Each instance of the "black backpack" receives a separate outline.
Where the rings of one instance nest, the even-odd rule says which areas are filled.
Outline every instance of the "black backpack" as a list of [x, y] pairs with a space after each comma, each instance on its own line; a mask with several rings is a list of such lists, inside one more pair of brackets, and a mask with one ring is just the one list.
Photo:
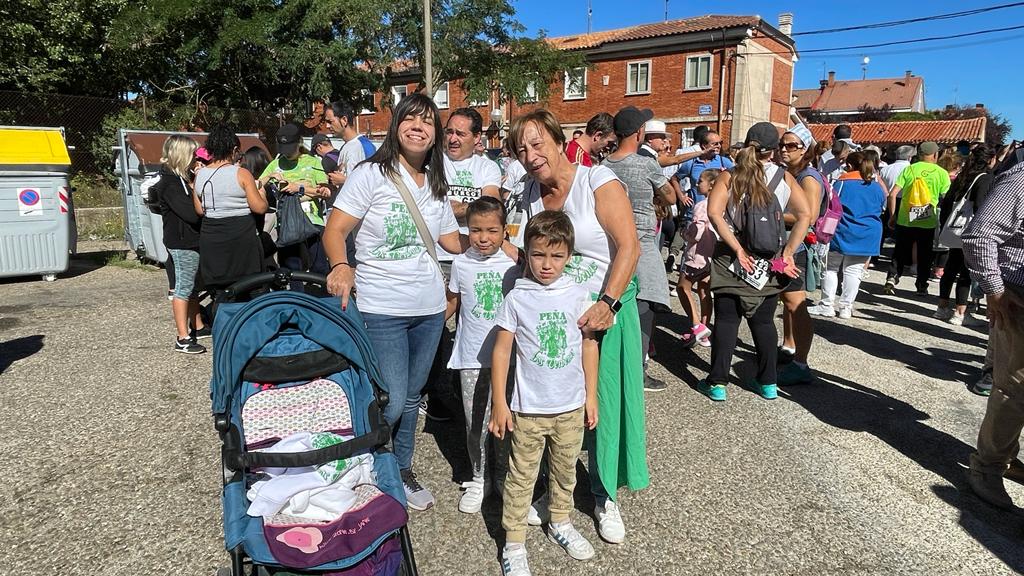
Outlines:
[[763, 258], [774, 258], [784, 244], [785, 224], [783, 218], [784, 210], [774, 192], [783, 179], [786, 170], [779, 166], [767, 187], [771, 195], [771, 202], [767, 205], [761, 206], [753, 205], [748, 194], [744, 194], [739, 205], [727, 212], [738, 240], [749, 254]]

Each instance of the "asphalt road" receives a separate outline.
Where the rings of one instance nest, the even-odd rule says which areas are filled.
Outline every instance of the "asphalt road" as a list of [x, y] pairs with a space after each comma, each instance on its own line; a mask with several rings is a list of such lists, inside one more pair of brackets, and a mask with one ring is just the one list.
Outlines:
[[[656, 338], [655, 371], [671, 383], [669, 390], [647, 396], [650, 489], [620, 497], [629, 534], [623, 545], [600, 544], [590, 512], [592, 501], [578, 490], [575, 522], [598, 550], [589, 562], [572, 561], [535, 529], [528, 536], [531, 565], [537, 575], [830, 574], [1010, 574], [1024, 570], [1024, 519], [988, 508], [966, 490], [964, 473], [986, 402], [965, 388], [979, 373], [986, 337], [984, 331], [951, 327], [930, 318], [934, 297], [883, 296], [876, 272], [851, 320], [817, 320], [811, 363], [820, 378], [816, 384], [785, 391], [771, 403], [731, 385], [729, 402], [714, 405], [692, 388], [708, 369], [709, 350], [680, 351], [672, 346], [681, 324], [679, 317], [665, 318]], [[190, 357], [172, 352], [172, 326], [163, 271], [100, 265], [104, 258], [77, 259], [70, 273], [52, 284], [32, 278], [0, 280], [0, 562], [6, 574], [115, 575], [166, 573], [205, 575], [228, 563], [221, 536], [218, 446], [209, 414], [208, 384], [211, 356]], [[500, 502], [489, 497], [480, 516], [457, 512], [458, 486], [468, 466], [456, 424], [425, 424], [418, 438], [416, 468], [423, 483], [435, 492], [439, 504], [431, 511], [413, 514], [410, 525], [422, 575], [499, 574]], [[753, 355], [748, 344], [741, 347], [736, 372], [749, 374]], [[1009, 484], [1010, 494], [1024, 505], [1024, 487]]]

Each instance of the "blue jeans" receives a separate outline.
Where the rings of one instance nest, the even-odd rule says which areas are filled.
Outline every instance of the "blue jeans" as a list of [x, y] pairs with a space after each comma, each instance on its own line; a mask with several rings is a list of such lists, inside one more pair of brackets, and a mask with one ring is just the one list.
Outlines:
[[363, 312], [362, 316], [365, 321], [368, 335], [377, 357], [382, 377], [390, 399], [384, 413], [385, 418], [392, 427], [395, 456], [402, 471], [411, 468], [413, 455], [420, 397], [436, 353], [444, 321], [444, 313], [440, 312], [434, 315], [406, 317], [376, 314]]

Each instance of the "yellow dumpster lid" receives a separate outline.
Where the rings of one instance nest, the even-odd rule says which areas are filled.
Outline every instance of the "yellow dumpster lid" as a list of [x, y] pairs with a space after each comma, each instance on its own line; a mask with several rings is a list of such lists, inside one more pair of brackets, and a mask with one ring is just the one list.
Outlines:
[[61, 130], [57, 128], [12, 127], [0, 127], [0, 169], [12, 170], [69, 171], [71, 162]]

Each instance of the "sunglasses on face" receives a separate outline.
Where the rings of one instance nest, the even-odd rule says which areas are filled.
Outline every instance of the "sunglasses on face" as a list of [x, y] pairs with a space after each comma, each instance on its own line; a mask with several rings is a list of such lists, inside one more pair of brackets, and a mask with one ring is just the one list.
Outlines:
[[801, 143], [788, 142], [790, 143], [783, 143], [781, 147], [788, 151], [793, 151], [803, 149], [804, 145]]

